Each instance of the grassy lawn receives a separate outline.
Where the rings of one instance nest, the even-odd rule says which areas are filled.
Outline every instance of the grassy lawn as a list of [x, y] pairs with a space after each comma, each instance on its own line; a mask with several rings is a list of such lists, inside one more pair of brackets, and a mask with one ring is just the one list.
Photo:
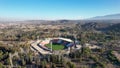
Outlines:
[[[53, 51], [54, 50], [60, 50], [64, 49], [64, 45], [54, 44], [52, 46]], [[44, 45], [47, 46], [49, 48], [51, 48], [51, 45], [50, 44], [46, 44], [48, 45]]]

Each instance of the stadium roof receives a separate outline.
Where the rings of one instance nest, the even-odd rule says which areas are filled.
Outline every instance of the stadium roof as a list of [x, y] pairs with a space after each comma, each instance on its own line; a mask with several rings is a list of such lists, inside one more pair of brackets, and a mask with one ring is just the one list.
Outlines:
[[64, 38], [59, 37], [61, 38], [53, 38], [56, 39], [60, 39], [70, 42], [74, 42], [70, 39]]

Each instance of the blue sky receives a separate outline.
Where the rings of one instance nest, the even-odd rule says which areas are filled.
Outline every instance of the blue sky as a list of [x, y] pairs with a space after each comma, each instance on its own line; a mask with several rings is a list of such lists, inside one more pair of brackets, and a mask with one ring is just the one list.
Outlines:
[[25, 19], [47, 19], [51, 20], [52, 18], [52, 20], [61, 19], [81, 19], [88, 18], [96, 16], [100, 16], [104, 15], [120, 13], [120, 0], [0, 0], [0, 17], [8, 18]]

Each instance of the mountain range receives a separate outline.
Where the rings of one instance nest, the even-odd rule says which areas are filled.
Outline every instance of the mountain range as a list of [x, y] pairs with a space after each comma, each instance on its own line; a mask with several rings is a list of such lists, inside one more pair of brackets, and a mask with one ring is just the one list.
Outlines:
[[120, 14], [112, 14], [110, 15], [98, 16], [90, 18], [92, 20], [111, 20], [120, 19]]
[[[83, 19], [86, 20], [120, 20], [120, 13], [116, 14], [113, 14], [101, 16], [91, 17], [93, 18]], [[4, 18], [0, 17], [0, 21], [22, 21], [22, 19], [18, 19], [8, 18]], [[63, 22], [68, 22], [69, 20], [70, 19], [66, 20], [63, 20], [60, 22], [65, 21]], [[81, 20], [80, 18], [79, 20]], [[28, 20], [27, 19], [27, 21], [28, 21]], [[31, 21], [31, 20], [30, 19], [30, 21]], [[34, 19], [34, 21], [35, 21], [35, 20]], [[39, 21], [40, 21], [40, 20], [39, 19]], [[45, 19], [45, 21], [46, 21], [46, 20]], [[60, 21], [60, 20], [59, 19], [59, 21]]]

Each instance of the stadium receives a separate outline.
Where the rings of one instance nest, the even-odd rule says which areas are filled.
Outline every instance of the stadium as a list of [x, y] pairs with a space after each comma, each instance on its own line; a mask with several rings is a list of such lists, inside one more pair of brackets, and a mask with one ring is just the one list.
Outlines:
[[32, 50], [40, 53], [41, 54], [52, 54], [54, 50], [55, 51], [60, 50], [65, 50], [69, 48], [74, 46], [75, 45], [73, 41], [71, 39], [63, 38], [46, 38], [45, 40], [41, 40], [35, 41], [31, 44], [31, 48]]

